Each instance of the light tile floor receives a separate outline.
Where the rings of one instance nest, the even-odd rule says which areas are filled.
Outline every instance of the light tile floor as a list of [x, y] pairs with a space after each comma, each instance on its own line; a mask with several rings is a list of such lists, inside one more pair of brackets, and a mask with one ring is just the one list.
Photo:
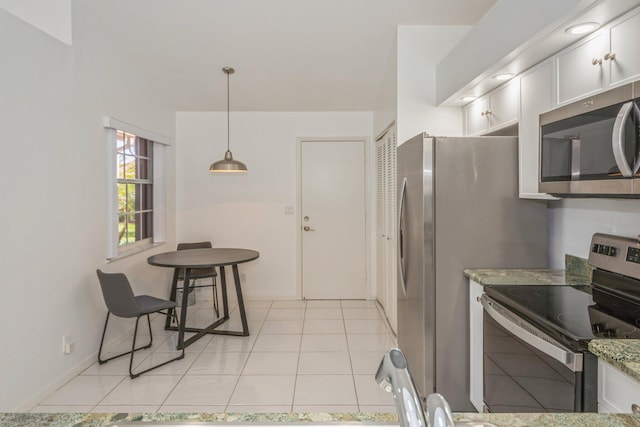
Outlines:
[[[396, 344], [378, 307], [371, 301], [324, 300], [320, 301], [250, 301], [246, 304], [250, 337], [207, 335], [187, 348], [185, 358], [149, 372], [133, 380], [127, 376], [129, 358], [125, 356], [102, 365], [94, 364], [37, 405], [31, 412], [314, 412], [394, 412], [393, 397], [376, 386], [374, 375], [384, 352]], [[176, 333], [163, 330], [164, 316], [159, 315], [152, 320], [154, 343], [151, 349], [140, 351], [135, 360], [137, 370], [175, 355]], [[187, 324], [191, 326], [203, 326], [211, 323], [213, 315], [211, 303], [206, 301], [189, 307]], [[235, 307], [225, 327], [241, 330], [238, 311]], [[131, 337], [109, 350], [113, 353], [129, 349]]]

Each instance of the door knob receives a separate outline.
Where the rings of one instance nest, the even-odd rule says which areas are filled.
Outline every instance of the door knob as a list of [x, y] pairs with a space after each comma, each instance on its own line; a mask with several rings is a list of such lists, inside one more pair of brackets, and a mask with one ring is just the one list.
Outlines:
[[303, 229], [305, 231], [315, 231], [315, 230], [308, 226], [304, 226]]

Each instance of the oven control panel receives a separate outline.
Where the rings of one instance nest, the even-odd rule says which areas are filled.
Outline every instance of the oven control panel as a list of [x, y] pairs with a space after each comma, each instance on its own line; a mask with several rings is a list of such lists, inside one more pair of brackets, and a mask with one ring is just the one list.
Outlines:
[[640, 248], [628, 247], [626, 257], [626, 261], [640, 264]]
[[617, 248], [614, 246], [610, 246], [602, 244], [595, 243], [592, 247], [592, 252], [595, 253], [604, 255], [609, 256], [615, 256], [617, 253]]
[[635, 278], [640, 280], [640, 238], [637, 239], [600, 233], [595, 233], [592, 238], [589, 257], [589, 263], [594, 267]]

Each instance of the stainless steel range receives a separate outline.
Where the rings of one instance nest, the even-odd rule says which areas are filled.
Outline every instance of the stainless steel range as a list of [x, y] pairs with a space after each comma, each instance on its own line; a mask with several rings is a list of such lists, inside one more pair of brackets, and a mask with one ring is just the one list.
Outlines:
[[587, 351], [588, 344], [593, 338], [640, 339], [640, 240], [597, 233], [592, 237], [589, 262], [595, 268], [591, 285], [542, 285], [486, 286], [482, 301], [484, 308], [484, 402], [489, 412], [597, 412], [597, 358]]

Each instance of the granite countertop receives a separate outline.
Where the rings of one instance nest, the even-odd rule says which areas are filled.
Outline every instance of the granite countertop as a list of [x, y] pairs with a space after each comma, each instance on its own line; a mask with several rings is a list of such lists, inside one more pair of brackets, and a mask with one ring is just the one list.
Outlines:
[[[395, 414], [386, 413], [370, 414], [355, 413], [349, 414], [311, 413], [303, 414], [226, 414], [222, 413], [200, 414], [31, 414], [0, 414], [0, 427], [27, 427], [36, 426], [59, 427], [103, 427], [116, 423], [116, 425], [134, 421], [144, 426], [144, 422], [164, 422], [178, 425], [185, 423], [257, 423], [328, 424], [326, 423], [356, 425], [360, 423], [397, 424], [397, 418]], [[457, 413], [453, 415], [456, 422], [475, 421], [491, 422], [498, 427], [550, 427], [559, 426], [602, 427], [640, 427], [640, 416], [629, 414], [565, 413], [543, 414], [487, 414]]]
[[604, 339], [595, 339], [589, 342], [588, 350], [600, 359], [610, 364], [636, 380], [640, 382], [640, 340], [634, 339], [626, 340]]
[[585, 259], [567, 254], [565, 257], [565, 269], [497, 269], [493, 268], [471, 269], [465, 269], [464, 273], [466, 277], [482, 285], [589, 285], [591, 282], [591, 277], [593, 269]]
[[564, 285], [568, 284], [573, 285], [581, 285], [590, 283], [589, 279], [578, 275], [574, 275], [563, 270], [541, 269], [465, 269], [464, 273], [466, 277], [482, 285]]

